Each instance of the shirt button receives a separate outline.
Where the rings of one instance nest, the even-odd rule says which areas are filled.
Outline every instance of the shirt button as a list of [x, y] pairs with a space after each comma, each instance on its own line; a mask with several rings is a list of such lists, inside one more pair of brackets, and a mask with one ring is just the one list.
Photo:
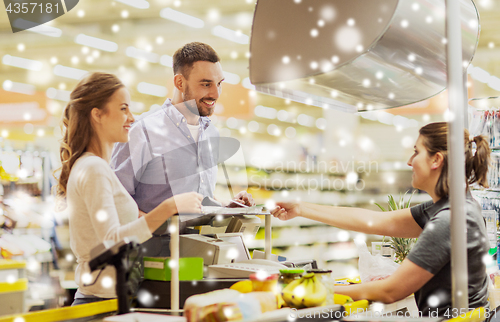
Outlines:
[[201, 180], [202, 184], [204, 181], [202, 178]]
[[190, 138], [190, 136], [187, 136], [187, 138]]
[[178, 127], [180, 123], [177, 123], [177, 125]]
[[184, 119], [182, 119], [182, 122], [186, 122], [186, 120]]

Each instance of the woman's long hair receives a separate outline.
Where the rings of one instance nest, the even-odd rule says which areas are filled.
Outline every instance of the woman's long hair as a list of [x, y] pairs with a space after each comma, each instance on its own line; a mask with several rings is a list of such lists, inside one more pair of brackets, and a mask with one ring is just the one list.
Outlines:
[[60, 157], [62, 164], [56, 188], [56, 193], [58, 197], [65, 197], [67, 189], [67, 185], [70, 173], [73, 166], [76, 161], [87, 149], [91, 141], [95, 134], [91, 120], [91, 112], [94, 107], [105, 112], [106, 105], [110, 98], [116, 91], [125, 86], [115, 75], [101, 72], [96, 72], [89, 75], [79, 82], [75, 89], [70, 93], [70, 101], [65, 108], [62, 121], [63, 133], [60, 150]]
[[[488, 168], [490, 161], [490, 150], [488, 142], [484, 136], [480, 135], [470, 139], [468, 130], [464, 129], [465, 172], [467, 184], [477, 183], [483, 187], [488, 188], [487, 175]], [[427, 124], [418, 131], [423, 140], [423, 144], [430, 156], [434, 155], [438, 152], [442, 153], [443, 157], [443, 165], [441, 173], [435, 188], [436, 195], [441, 198], [449, 194], [448, 173], [448, 155], [447, 151], [448, 147], [447, 137], [448, 131], [448, 123], [444, 122], [439, 122]], [[476, 145], [475, 155], [473, 152], [473, 141]]]

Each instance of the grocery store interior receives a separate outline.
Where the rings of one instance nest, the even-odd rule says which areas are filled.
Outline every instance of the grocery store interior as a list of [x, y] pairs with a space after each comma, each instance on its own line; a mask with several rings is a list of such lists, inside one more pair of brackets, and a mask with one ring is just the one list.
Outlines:
[[[328, 205], [361, 207], [377, 210], [379, 204], [386, 209], [389, 195], [414, 205], [432, 199], [425, 192], [411, 190], [412, 171], [407, 162], [413, 151], [419, 128], [428, 123], [449, 120], [447, 90], [407, 106], [349, 113], [333, 108], [326, 108], [262, 93], [249, 80], [250, 40], [256, 4], [254, 0], [105, 0], [81, 0], [69, 12], [41, 26], [13, 33], [6, 11], [0, 10], [0, 131], [0, 258], [24, 261], [28, 288], [22, 293], [24, 311], [56, 308], [70, 305], [76, 286], [74, 280], [75, 258], [70, 249], [67, 213], [56, 211], [50, 190], [56, 183], [52, 173], [60, 167], [59, 144], [62, 136], [61, 115], [69, 99], [70, 92], [86, 72], [101, 71], [116, 74], [130, 91], [134, 116], [160, 107], [173, 91], [172, 54], [186, 43], [196, 41], [207, 43], [219, 54], [225, 78], [221, 95], [211, 119], [222, 136], [236, 138], [242, 144], [237, 153], [225, 163], [229, 177], [219, 168], [215, 196], [230, 199], [228, 181], [233, 192], [247, 190], [258, 203], [270, 208], [279, 200], [299, 200]], [[285, 221], [272, 218], [272, 253], [294, 260], [316, 260], [318, 268], [332, 270], [334, 277], [359, 276], [357, 240], [365, 242], [371, 250], [371, 242], [381, 242], [384, 237], [347, 231], [302, 218]], [[479, 14], [480, 35], [476, 50], [467, 71], [468, 99], [500, 96], [500, 3], [496, 0], [476, 0], [475, 5]], [[498, 111], [500, 99], [469, 100], [469, 121], [483, 122], [496, 120], [497, 114], [478, 112], [485, 110]], [[490, 174], [490, 189], [476, 193], [484, 208], [498, 210], [500, 185], [497, 171]], [[264, 217], [260, 215], [261, 229], [244, 241], [250, 251], [264, 249]], [[485, 130], [492, 138], [500, 137], [500, 129], [494, 125]], [[338, 16], [344, 25], [355, 28], [355, 20]], [[0, 270], [0, 284], [12, 282]], [[433, 17], [441, 12], [421, 17], [431, 24]], [[97, 46], [87, 36], [105, 40]], [[493, 157], [493, 164], [498, 166], [499, 158]], [[490, 138], [491, 147], [500, 145]], [[418, 3], [413, 10], [418, 14]]]

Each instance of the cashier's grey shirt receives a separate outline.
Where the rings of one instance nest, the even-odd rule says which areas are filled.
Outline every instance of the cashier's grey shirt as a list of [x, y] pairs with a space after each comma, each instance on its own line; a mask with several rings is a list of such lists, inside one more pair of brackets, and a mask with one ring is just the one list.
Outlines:
[[[454, 317], [458, 315], [452, 312], [451, 293], [451, 262], [450, 211], [449, 198], [445, 197], [435, 203], [427, 202], [411, 208], [411, 213], [413, 217], [423, 230], [416, 244], [408, 255], [409, 260], [433, 274], [433, 278], [424, 285], [419, 291], [415, 292], [416, 303], [423, 316], [445, 316]], [[468, 284], [468, 293], [469, 309], [488, 305], [487, 275], [483, 257], [487, 254], [489, 247], [485, 223], [481, 213], [481, 208], [468, 191], [466, 201]]]

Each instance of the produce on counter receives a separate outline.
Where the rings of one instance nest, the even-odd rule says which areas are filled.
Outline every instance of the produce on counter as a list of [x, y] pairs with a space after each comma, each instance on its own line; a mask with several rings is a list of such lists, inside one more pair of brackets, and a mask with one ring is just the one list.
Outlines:
[[302, 308], [320, 306], [325, 302], [327, 295], [326, 287], [317, 279], [314, 273], [306, 273], [301, 279], [293, 281], [284, 288], [281, 294], [283, 299], [288, 306], [298, 309]]
[[334, 294], [333, 299], [334, 297], [334, 304], [338, 304], [342, 305], [353, 302], [352, 298], [346, 295], [338, 294]]
[[264, 312], [275, 310], [278, 308], [276, 295], [271, 292], [253, 292], [244, 294], [232, 289], [223, 289], [189, 297], [185, 302], [184, 307], [184, 314], [189, 322], [208, 322], [216, 321], [220, 322], [229, 321], [237, 321], [254, 319]]
[[245, 280], [237, 282], [230, 287], [230, 289], [235, 290], [241, 293], [249, 293], [253, 291], [253, 288], [252, 281], [248, 280]]

